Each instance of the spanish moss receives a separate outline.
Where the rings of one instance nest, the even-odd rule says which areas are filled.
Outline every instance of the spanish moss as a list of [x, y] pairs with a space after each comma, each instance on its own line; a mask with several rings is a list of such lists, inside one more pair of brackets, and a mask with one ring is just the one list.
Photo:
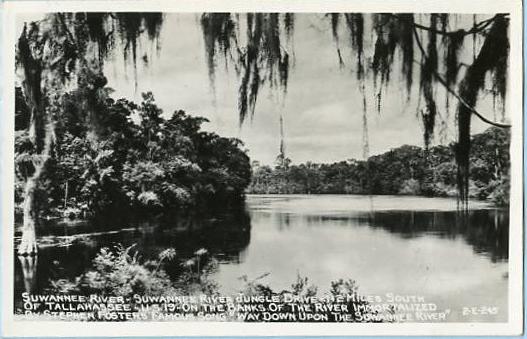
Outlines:
[[434, 85], [435, 75], [437, 72], [438, 64], [437, 41], [437, 34], [435, 30], [437, 29], [438, 16], [435, 14], [430, 14], [430, 25], [431, 29], [428, 33], [428, 42], [426, 50], [426, 56], [422, 57], [420, 81], [420, 90], [424, 98], [425, 106], [421, 111], [421, 116], [423, 120], [424, 130], [424, 136], [425, 148], [428, 148], [433, 137], [436, 117], [437, 113], [437, 108], [435, 100]]
[[[443, 40], [446, 45], [445, 68], [445, 80], [448, 86], [452, 87], [457, 83], [457, 79], [459, 70], [459, 64], [458, 60], [459, 54], [463, 45], [465, 34], [461, 31], [459, 31], [454, 34], [448, 36], [444, 35]], [[447, 93], [446, 98], [446, 111], [448, 114], [449, 106], [449, 96]]]
[[203, 32], [205, 46], [205, 50], [207, 58], [207, 63], [212, 90], [214, 91], [215, 86], [216, 53], [220, 51], [226, 59], [230, 48], [231, 40], [233, 40], [235, 36], [235, 23], [229, 13], [209, 13], [201, 16], [201, 25]]
[[[397, 26], [392, 16], [388, 14], [374, 14], [374, 29], [377, 35], [374, 50], [372, 65], [374, 80], [376, 87], [381, 88], [389, 83], [390, 77], [391, 67], [393, 63], [395, 49], [398, 43]], [[378, 95], [380, 96], [380, 89]]]
[[344, 62], [342, 56], [340, 45], [338, 29], [339, 29], [340, 14], [338, 13], [330, 13], [332, 32], [333, 38], [336, 44], [336, 47], [339, 64], [342, 68], [344, 66]]
[[470, 149], [471, 143], [470, 131], [472, 112], [469, 108], [475, 106], [480, 91], [484, 88], [485, 76], [490, 71], [503, 68], [500, 64], [506, 60], [508, 55], [508, 39], [504, 39], [508, 33], [508, 19], [503, 16], [496, 16], [494, 21], [480, 50], [474, 62], [468, 69], [465, 76], [459, 86], [459, 94], [465, 102], [465, 104], [458, 104], [457, 114], [458, 118], [458, 141], [455, 146], [456, 161], [458, 166], [457, 175], [457, 179], [460, 199], [466, 206], [468, 202], [469, 187], [469, 175], [470, 171], [469, 164]]
[[346, 23], [350, 33], [351, 47], [355, 51], [357, 60], [357, 80], [362, 81], [364, 77], [364, 43], [363, 39], [364, 31], [364, 19], [362, 14], [358, 13], [350, 13], [346, 14], [345, 13]]
[[413, 14], [399, 14], [400, 22], [400, 44], [402, 52], [402, 73], [405, 79], [406, 85], [407, 96], [407, 100], [409, 100], [413, 81], [414, 48], [414, 18]]
[[285, 13], [283, 17], [285, 32], [288, 39], [289, 40], [291, 40], [293, 35], [294, 29], [294, 14], [292, 13]]
[[[202, 15], [201, 26], [203, 31], [208, 62], [209, 78], [213, 85], [215, 81], [215, 56], [221, 54], [227, 62], [233, 63], [239, 77], [238, 100], [238, 109], [240, 124], [244, 122], [247, 116], [253, 116], [260, 88], [266, 83], [271, 89], [277, 88], [286, 93], [289, 75], [290, 61], [289, 53], [282, 43], [283, 37], [287, 40], [291, 38], [294, 26], [293, 14], [271, 13], [248, 13], [244, 15], [216, 14], [206, 13]], [[236, 34], [241, 34], [240, 28], [242, 17], [245, 17], [246, 31], [244, 39]]]

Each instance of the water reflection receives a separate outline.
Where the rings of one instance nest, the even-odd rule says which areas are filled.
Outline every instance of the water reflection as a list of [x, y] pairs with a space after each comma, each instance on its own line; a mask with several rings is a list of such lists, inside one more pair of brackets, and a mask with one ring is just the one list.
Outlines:
[[278, 290], [290, 287], [297, 274], [304, 276], [322, 292], [328, 290], [331, 282], [340, 279], [355, 279], [361, 293], [382, 295], [388, 292], [423, 296], [429, 301], [453, 310], [449, 321], [468, 321], [461, 313], [463, 305], [497, 305], [502, 311], [492, 319], [486, 318], [481, 321], [503, 321], [507, 319], [508, 225], [508, 212], [485, 204], [472, 203], [472, 210], [465, 214], [457, 213], [455, 199], [430, 199], [415, 197], [400, 197], [378, 196], [370, 198], [359, 196], [251, 196], [248, 202], [251, 219], [251, 242], [246, 251], [245, 261], [235, 264], [223, 263], [214, 277], [219, 282], [224, 293], [238, 292], [242, 286], [238, 278], [243, 275], [253, 278], [269, 273], [261, 282]]
[[[72, 280], [91, 267], [91, 263], [100, 248], [118, 245], [130, 246], [134, 244], [144, 260], [155, 257], [163, 250], [169, 247], [176, 248], [179, 259], [189, 259], [197, 249], [204, 248], [221, 262], [243, 262], [244, 251], [250, 242], [251, 228], [249, 214], [243, 209], [231, 213], [204, 217], [182, 217], [168, 221], [146, 221], [123, 224], [113, 223], [112, 227], [102, 223], [96, 225], [89, 234], [90, 226], [89, 221], [73, 221], [46, 222], [48, 227], [41, 233], [38, 259], [24, 256], [19, 260], [15, 260], [15, 306], [21, 308], [21, 293], [27, 291], [42, 293], [50, 286], [50, 281], [64, 278]], [[168, 274], [176, 275], [181, 268], [176, 265], [167, 268]]]
[[484, 209], [465, 212], [454, 211], [402, 211], [356, 212], [348, 214], [322, 215], [304, 215], [290, 212], [270, 213], [260, 211], [252, 213], [253, 224], [261, 224], [276, 225], [277, 232], [283, 232], [294, 226], [304, 225], [308, 227], [322, 227], [330, 225], [337, 225], [343, 227], [365, 226], [381, 229], [405, 239], [410, 239], [425, 236], [433, 236], [448, 239], [455, 239], [459, 237], [472, 247], [475, 252], [489, 257], [494, 262], [508, 259], [509, 239], [509, 217], [508, 210], [502, 209]]
[[384, 211], [331, 216], [317, 216], [309, 215], [304, 217], [306, 224], [310, 226], [339, 221], [347, 221], [376, 228], [380, 228], [403, 238], [409, 239], [426, 235], [436, 236], [442, 238], [455, 239], [459, 236], [474, 248], [474, 252], [489, 256], [493, 262], [508, 259], [509, 227], [508, 229], [509, 219], [508, 210], [500, 209], [488, 209], [484, 210], [474, 210], [466, 212], [450, 211]]
[[[457, 213], [454, 199], [432, 199], [397, 197], [376, 197], [372, 199], [349, 196], [249, 196], [246, 208], [219, 215], [170, 218], [163, 220], [136, 222], [77, 222], [49, 221], [41, 231], [39, 259], [34, 262], [15, 261], [15, 298], [19, 298], [22, 291], [43, 292], [53, 280], [61, 278], [73, 279], [89, 269], [93, 258], [101, 247], [122, 243], [125, 247], [135, 243], [144, 260], [153, 257], [168, 247], [175, 248], [180, 259], [190, 258], [197, 249], [204, 248], [221, 263], [213, 276], [225, 293], [237, 291], [240, 284], [239, 277], [245, 275], [252, 278], [269, 273], [264, 282], [276, 289], [287, 288], [299, 273], [309, 277], [310, 281], [324, 290], [332, 280], [352, 278], [358, 281], [362, 293], [420, 293], [450, 305], [455, 303], [482, 304], [492, 302], [505, 303], [507, 293], [504, 275], [507, 271], [509, 224], [508, 211], [481, 205], [464, 214]], [[177, 275], [182, 268], [174, 264], [166, 269], [171, 277]], [[477, 294], [460, 292], [476, 290], [486, 292]], [[20, 298], [14, 303], [20, 307]]]
[[20, 265], [22, 272], [23, 281], [24, 287], [24, 292], [31, 293], [35, 292], [36, 282], [37, 265], [38, 257], [36, 256], [18, 256], [18, 260], [20, 261]]

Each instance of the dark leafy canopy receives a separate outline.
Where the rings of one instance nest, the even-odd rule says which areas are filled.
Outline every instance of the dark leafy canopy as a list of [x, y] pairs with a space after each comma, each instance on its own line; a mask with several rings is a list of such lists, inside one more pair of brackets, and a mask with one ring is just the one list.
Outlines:
[[[181, 111], [175, 111], [169, 119], [164, 118], [151, 93], [143, 94], [143, 102], [139, 105], [124, 99], [115, 100], [108, 97], [97, 105], [104, 119], [101, 124], [104, 128], [96, 140], [87, 138], [91, 128], [80, 122], [84, 108], [78, 98], [82, 91], [78, 89], [64, 96], [60, 110], [62, 116], [57, 122], [55, 147], [53, 156], [47, 163], [38, 192], [39, 211], [52, 214], [85, 212], [99, 214], [119, 210], [128, 215], [132, 211], [155, 212], [177, 211], [189, 206], [200, 208], [224, 207], [239, 200], [250, 180], [249, 158], [241, 148], [241, 142], [236, 139], [223, 138], [213, 133], [202, 131], [201, 126], [207, 119], [192, 117]], [[36, 155], [33, 145], [29, 142], [24, 101], [19, 99], [20, 121], [17, 125], [15, 149], [16, 153], [16, 201], [21, 204], [23, 188], [27, 178], [34, 170], [33, 159]], [[139, 116], [139, 123], [132, 122], [131, 116]]]
[[[499, 14], [479, 22], [474, 22], [473, 27], [453, 28], [453, 14], [436, 13], [430, 14], [390, 14], [333, 13], [328, 15], [331, 25], [331, 31], [336, 44], [339, 64], [344, 65], [344, 59], [341, 50], [343, 29], [346, 33], [349, 45], [355, 53], [356, 73], [364, 100], [363, 108], [364, 122], [367, 109], [364, 81], [368, 77], [373, 80], [378, 111], [382, 103], [382, 92], [390, 82], [395, 60], [401, 60], [400, 72], [404, 78], [409, 98], [414, 81], [414, 61], [419, 63], [420, 116], [423, 122], [424, 140], [427, 148], [433, 136], [438, 116], [445, 122], [451, 95], [457, 100], [457, 110], [458, 142], [456, 150], [460, 196], [466, 201], [468, 183], [470, 143], [470, 122], [472, 114], [488, 123], [503, 127], [508, 125], [492, 122], [475, 110], [479, 93], [485, 89], [485, 78], [490, 75], [493, 96], [501, 99], [504, 112], [509, 44], [508, 33], [508, 14]], [[209, 63], [209, 71], [213, 83], [217, 56], [222, 54], [226, 61], [233, 64], [240, 78], [239, 95], [239, 108], [240, 122], [244, 122], [247, 112], [254, 113], [254, 108], [260, 87], [268, 82], [273, 86], [278, 82], [285, 94], [289, 70], [289, 53], [282, 43], [283, 36], [292, 37], [294, 14], [257, 14], [235, 15], [225, 13], [203, 14], [201, 21]], [[479, 50], [474, 49], [474, 65], [463, 65], [459, 59], [459, 55], [471, 36], [474, 41], [484, 41]], [[435, 89], [438, 84], [445, 86], [447, 93], [443, 118]], [[366, 25], [370, 25], [374, 34], [365, 34]], [[245, 24], [246, 30], [245, 37], [239, 30]], [[372, 51], [366, 51], [364, 46], [373, 46]], [[398, 51], [402, 54], [400, 58], [395, 57]], [[365, 42], [370, 35], [372, 42]]]

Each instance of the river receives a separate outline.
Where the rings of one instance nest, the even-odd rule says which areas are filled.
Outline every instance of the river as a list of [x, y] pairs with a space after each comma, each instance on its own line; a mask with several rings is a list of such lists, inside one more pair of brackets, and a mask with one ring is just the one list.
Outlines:
[[[507, 321], [509, 215], [507, 209], [498, 209], [481, 202], [471, 202], [469, 212], [461, 213], [456, 210], [456, 200], [451, 198], [430, 198], [402, 196], [306, 195], [248, 195], [243, 210], [211, 218], [195, 218], [162, 223], [148, 222], [130, 224], [117, 228], [102, 224], [94, 225], [85, 222], [50, 221], [39, 230], [42, 244], [32, 282], [25, 278], [19, 262], [15, 257], [15, 295], [25, 290], [41, 293], [49, 284], [50, 279], [67, 278], [72, 279], [90, 268], [90, 263], [100, 247], [120, 243], [127, 245], [135, 244], [145, 258], [155, 255], [167, 247], [174, 247], [179, 256], [190, 257], [198, 248], [205, 248], [220, 263], [209, 277], [218, 283], [222, 292], [227, 294], [237, 292], [243, 285], [242, 276], [252, 279], [263, 276], [259, 282], [278, 290], [290, 287], [298, 275], [308, 277], [309, 283], [317, 286], [320, 292], [329, 290], [331, 282], [341, 278], [355, 280], [362, 295], [418, 295], [442, 309], [449, 309], [448, 321]], [[476, 307], [491, 306], [500, 310], [495, 315], [463, 316], [463, 307]], [[66, 239], [61, 247], [56, 245], [56, 239]], [[15, 296], [15, 307], [20, 299]]]

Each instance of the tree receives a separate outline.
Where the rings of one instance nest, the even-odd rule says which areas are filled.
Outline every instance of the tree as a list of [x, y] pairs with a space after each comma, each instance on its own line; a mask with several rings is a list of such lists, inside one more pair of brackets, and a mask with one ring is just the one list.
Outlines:
[[84, 95], [80, 96], [84, 109], [84, 119], [89, 122], [95, 132], [98, 125], [97, 106], [100, 101], [101, 90], [107, 82], [101, 70], [105, 59], [116, 45], [122, 46], [126, 60], [131, 52], [134, 66], [137, 58], [137, 42], [140, 36], [146, 35], [151, 42], [157, 40], [162, 19], [162, 15], [158, 13], [53, 13], [37, 23], [25, 25], [18, 41], [16, 57], [17, 64], [23, 73], [23, 90], [30, 115], [29, 138], [35, 149], [33, 164], [34, 170], [31, 176], [27, 178], [24, 190], [24, 200], [23, 231], [18, 253], [22, 255], [33, 254], [37, 252], [35, 229], [38, 218], [36, 214], [35, 197], [39, 181], [45, 170], [47, 162], [51, 155], [55, 137], [55, 126], [60, 112], [56, 110], [60, 105], [67, 88], [72, 85], [84, 91]]

